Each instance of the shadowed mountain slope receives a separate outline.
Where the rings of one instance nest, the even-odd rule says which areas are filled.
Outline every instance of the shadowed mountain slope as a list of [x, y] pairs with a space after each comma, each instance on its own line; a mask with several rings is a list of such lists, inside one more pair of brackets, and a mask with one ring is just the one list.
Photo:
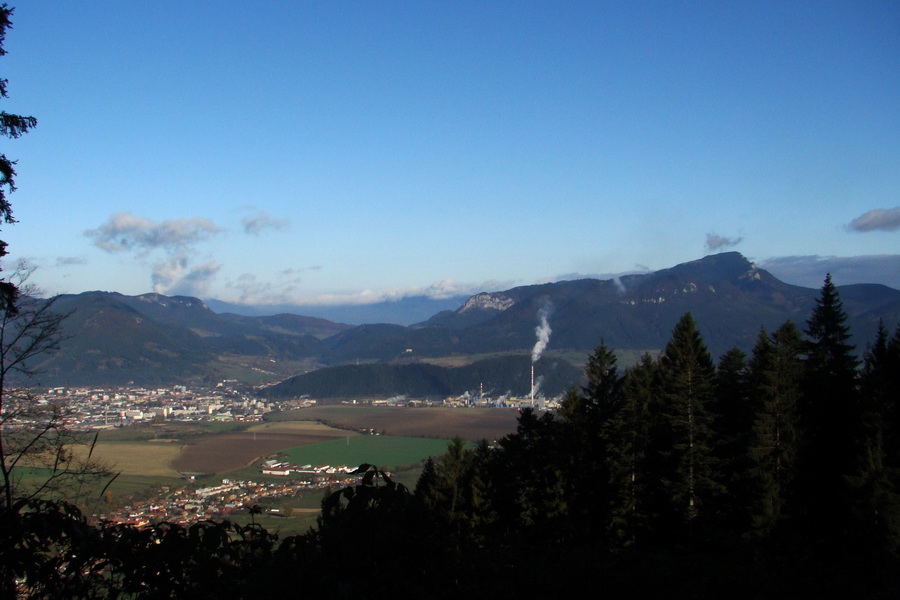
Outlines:
[[132, 383], [146, 385], [181, 382], [206, 377], [211, 371], [208, 365], [225, 355], [283, 360], [312, 357], [319, 353], [320, 338], [329, 336], [350, 326], [294, 315], [252, 318], [233, 315], [219, 315], [209, 310], [201, 300], [188, 297], [168, 297], [156, 294], [132, 296], [106, 292], [87, 292], [82, 294], [58, 296], [53, 311], [71, 314], [64, 322], [65, 337], [59, 351], [50, 356], [43, 357], [37, 382], [43, 385], [96, 385]]

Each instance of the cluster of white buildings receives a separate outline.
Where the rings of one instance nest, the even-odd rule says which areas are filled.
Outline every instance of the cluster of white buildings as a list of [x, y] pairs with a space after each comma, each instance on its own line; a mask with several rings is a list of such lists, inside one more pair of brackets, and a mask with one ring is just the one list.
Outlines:
[[265, 475], [286, 476], [295, 475], [336, 475], [349, 473], [355, 470], [356, 467], [323, 465], [315, 467], [309, 464], [298, 467], [296, 467], [287, 462], [281, 462], [277, 460], [268, 460], [261, 465], [261, 472]]
[[164, 485], [150, 498], [95, 513], [93, 518], [108, 522], [123, 523], [138, 527], [142, 527], [165, 521], [184, 525], [207, 519], [220, 519], [230, 514], [243, 511], [267, 498], [296, 497], [312, 492], [318, 493], [331, 486], [341, 487], [355, 483], [355, 479], [350, 477], [329, 477], [319, 476], [307, 481], [295, 480], [280, 482], [260, 482], [223, 479], [220, 485], [193, 490], [186, 488], [172, 490]]
[[38, 403], [53, 403], [64, 407], [66, 424], [75, 427], [97, 427], [125, 425], [156, 420], [200, 421], [219, 420], [258, 421], [267, 412], [291, 408], [290, 403], [262, 400], [255, 398], [224, 383], [220, 383], [215, 388], [196, 390], [180, 385], [163, 388], [148, 388], [134, 387], [109, 389], [90, 387], [55, 387], [38, 394], [31, 401]]

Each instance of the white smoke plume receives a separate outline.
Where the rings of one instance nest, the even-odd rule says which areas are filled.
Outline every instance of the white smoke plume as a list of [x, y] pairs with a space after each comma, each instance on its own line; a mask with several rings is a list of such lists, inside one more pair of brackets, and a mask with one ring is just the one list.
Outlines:
[[162, 256], [152, 267], [151, 278], [154, 292], [164, 294], [203, 295], [219, 270], [221, 265], [213, 261], [199, 265], [193, 264], [197, 253], [195, 246], [223, 231], [211, 220], [199, 217], [182, 219], [157, 221], [144, 217], [133, 215], [129, 212], [119, 212], [110, 216], [108, 220], [97, 228], [86, 230], [83, 234], [93, 240], [94, 245], [109, 253], [131, 253], [139, 262], [151, 255]]
[[545, 298], [542, 306], [538, 312], [539, 324], [535, 329], [535, 333], [537, 340], [532, 351], [532, 363], [536, 363], [540, 358], [546, 347], [549, 342], [552, 330], [549, 324], [548, 320], [553, 308], [552, 303], [548, 298]]

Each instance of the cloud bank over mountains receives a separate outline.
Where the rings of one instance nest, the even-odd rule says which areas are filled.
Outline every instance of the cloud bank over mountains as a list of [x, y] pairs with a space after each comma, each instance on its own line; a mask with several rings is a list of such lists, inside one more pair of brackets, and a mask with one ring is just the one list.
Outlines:
[[230, 282], [228, 286], [241, 292], [237, 303], [252, 305], [267, 305], [290, 304], [301, 306], [358, 306], [390, 302], [396, 302], [409, 298], [422, 297], [434, 300], [444, 300], [459, 297], [467, 297], [482, 292], [492, 292], [513, 287], [516, 283], [512, 281], [491, 280], [479, 283], [466, 283], [449, 280], [438, 281], [426, 286], [415, 286], [377, 290], [366, 289], [359, 292], [320, 294], [309, 296], [295, 295], [271, 283], [261, 282], [253, 274], [243, 274], [237, 282]]
[[[214, 259], [202, 260], [202, 244], [218, 236], [243, 235], [259, 237], [269, 231], [285, 229], [291, 223], [287, 220], [275, 218], [260, 210], [241, 217], [239, 231], [229, 230], [210, 219], [198, 217], [159, 221], [127, 212], [115, 212], [101, 225], [83, 232], [93, 245], [107, 253], [130, 256], [138, 268], [148, 267], [153, 291], [162, 294], [207, 297], [213, 281], [224, 272], [222, 263]], [[478, 283], [464, 283], [446, 279], [423, 286], [395, 287], [382, 290], [366, 289], [356, 292], [304, 295], [299, 287], [304, 274], [323, 270], [323, 265], [284, 268], [268, 279], [256, 273], [245, 272], [224, 282], [224, 288], [232, 293], [232, 299], [238, 303], [252, 305], [271, 305], [287, 303], [299, 305], [362, 305], [396, 301], [412, 297], [423, 297], [437, 300], [470, 295], [483, 291], [493, 291], [514, 285], [513, 281], [486, 281]], [[59, 259], [58, 264], [84, 264], [84, 259]]]
[[[153, 292], [171, 295], [188, 295], [208, 298], [224, 295], [213, 290], [213, 283], [225, 276], [217, 288], [225, 290], [224, 299], [246, 305], [355, 306], [397, 301], [414, 297], [422, 297], [436, 300], [470, 296], [483, 291], [498, 291], [518, 285], [581, 278], [616, 279], [623, 275], [648, 271], [641, 265], [628, 272], [572, 273], [532, 281], [510, 280], [490, 280], [474, 283], [443, 279], [427, 285], [328, 293], [311, 293], [303, 288], [303, 278], [312, 272], [324, 270], [322, 265], [287, 267], [267, 275], [260, 272], [247, 272], [227, 277], [220, 256], [212, 256], [203, 245], [219, 237], [235, 244], [234, 236], [258, 238], [290, 226], [290, 221], [274, 217], [249, 205], [240, 209], [245, 212], [236, 225], [229, 229], [208, 218], [196, 217], [178, 219], [156, 220], [126, 212], [113, 213], [102, 225], [83, 232], [95, 247], [109, 254], [130, 257], [138, 269], [147, 269]], [[900, 290], [900, 255], [892, 254], [841, 257], [810, 254], [757, 259], [758, 264], [786, 282], [815, 288], [820, 286], [826, 273], [831, 273], [837, 284], [866, 283], [881, 283]], [[892, 209], [875, 209], [862, 214], [846, 227], [855, 232], [895, 231], [900, 229], [900, 206]], [[743, 243], [743, 236], [724, 236], [714, 232], [706, 234], [705, 247], [708, 252], [724, 251]], [[85, 265], [87, 260], [81, 257], [59, 257], [55, 266]]]
[[879, 283], [900, 290], [900, 255], [871, 255], [847, 257], [807, 255], [778, 257], [761, 260], [757, 262], [759, 266], [769, 271], [775, 276], [788, 283], [816, 288], [821, 286], [827, 273], [831, 274], [836, 285], [844, 285], [862, 283]]

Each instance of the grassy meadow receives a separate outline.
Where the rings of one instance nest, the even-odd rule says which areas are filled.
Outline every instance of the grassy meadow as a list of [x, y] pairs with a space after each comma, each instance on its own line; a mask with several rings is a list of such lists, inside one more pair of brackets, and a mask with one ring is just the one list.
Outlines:
[[419, 464], [430, 456], [442, 454], [447, 450], [447, 440], [407, 437], [362, 435], [343, 438], [307, 446], [292, 448], [283, 452], [287, 460], [296, 465], [338, 465], [357, 466], [363, 463], [370, 463], [384, 468]]
[[[174, 440], [159, 441], [107, 442], [98, 438], [98, 442], [93, 450], [92, 458], [108, 468], [112, 473], [119, 473], [123, 476], [135, 475], [149, 477], [166, 477], [177, 478], [181, 475], [170, 465], [182, 454], [182, 445]], [[88, 447], [78, 446], [75, 453], [81, 458], [87, 457]]]

